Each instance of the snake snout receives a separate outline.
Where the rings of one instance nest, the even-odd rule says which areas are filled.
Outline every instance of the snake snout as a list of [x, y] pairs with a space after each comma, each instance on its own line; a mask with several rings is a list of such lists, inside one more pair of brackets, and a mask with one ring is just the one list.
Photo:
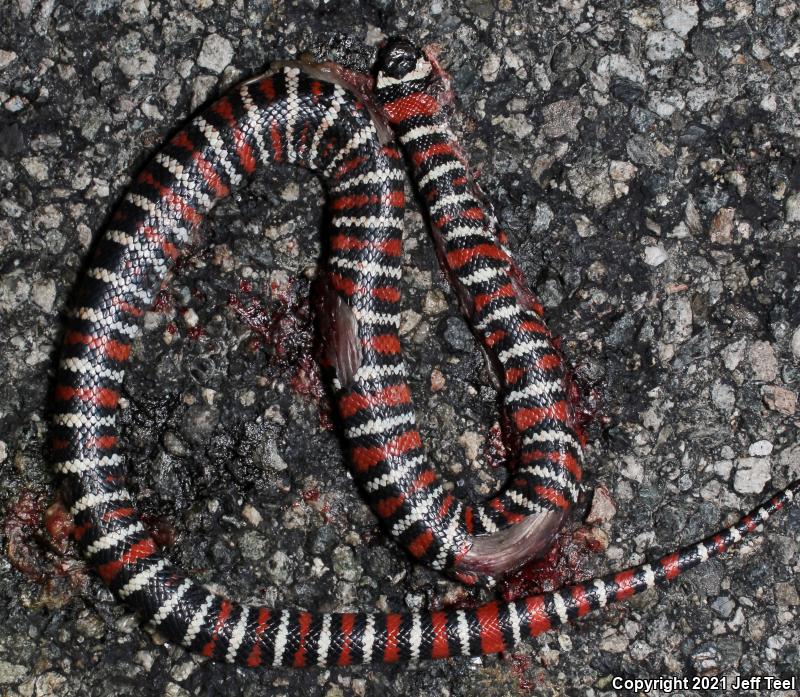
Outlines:
[[377, 70], [394, 79], [401, 79], [415, 68], [418, 60], [422, 55], [416, 47], [407, 39], [403, 37], [393, 37], [386, 42], [379, 52], [376, 63]]

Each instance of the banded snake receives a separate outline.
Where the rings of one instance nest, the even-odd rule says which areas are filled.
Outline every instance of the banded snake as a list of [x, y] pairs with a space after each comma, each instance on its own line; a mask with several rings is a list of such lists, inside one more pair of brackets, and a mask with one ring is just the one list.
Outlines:
[[[245, 606], [213, 594], [166, 560], [143, 524], [125, 484], [126, 474], [115, 414], [134, 337], [169, 268], [212, 206], [240, 186], [263, 162], [293, 163], [319, 174], [328, 194], [331, 234], [326, 276], [328, 290], [321, 320], [336, 405], [354, 478], [387, 531], [414, 559], [470, 584], [498, 574], [545, 550], [577, 496], [581, 478], [581, 447], [565, 390], [562, 360], [544, 323], [542, 308], [528, 291], [493, 216], [474, 185], [439, 99], [443, 78], [432, 59], [401, 39], [383, 47], [371, 95], [355, 95], [351, 85], [326, 67], [285, 62], [223, 96], [176, 134], [142, 170], [114, 213], [69, 312], [57, 382], [52, 430], [54, 467], [65, 479], [68, 503], [75, 520], [74, 537], [87, 560], [116, 595], [168, 639], [211, 658], [252, 666], [325, 666], [476, 655], [505, 651], [526, 638], [658, 585], [727, 550], [800, 493], [797, 482], [731, 527], [654, 562], [551, 592], [507, 602], [493, 601], [475, 608], [389, 613], [324, 613]], [[409, 162], [429, 217], [437, 251], [469, 323], [497, 371], [516, 461], [504, 490], [484, 504], [469, 506], [447, 493], [427, 458], [418, 431], [399, 340], [402, 219], [404, 210], [402, 155], [380, 122], [388, 122]]]

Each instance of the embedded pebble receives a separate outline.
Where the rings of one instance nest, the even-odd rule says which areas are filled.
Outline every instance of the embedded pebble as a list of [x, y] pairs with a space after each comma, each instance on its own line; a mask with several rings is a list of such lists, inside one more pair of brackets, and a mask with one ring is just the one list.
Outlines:
[[800, 222], [800, 193], [794, 193], [786, 198], [785, 208], [786, 214], [786, 221], [790, 223], [796, 223]]
[[169, 682], [166, 686], [163, 693], [164, 697], [190, 697], [190, 693], [185, 689], [177, 684], [173, 682]]
[[731, 371], [735, 370], [743, 359], [747, 346], [745, 339], [741, 339], [725, 347], [722, 352], [723, 363], [728, 370]]
[[474, 339], [466, 323], [460, 317], [448, 317], [445, 323], [445, 330], [443, 335], [448, 347], [454, 352], [459, 353], [466, 353], [474, 349]]
[[733, 486], [736, 491], [745, 494], [757, 494], [762, 492], [771, 478], [771, 462], [769, 458], [755, 457], [739, 458], [735, 464], [735, 470]]
[[648, 34], [646, 41], [646, 53], [649, 60], [656, 62], [663, 62], [672, 60], [683, 54], [685, 50], [685, 42], [673, 33], [669, 31], [656, 31]]
[[28, 670], [24, 665], [16, 664], [3, 660], [0, 660], [0, 684], [11, 684], [19, 681], [27, 674]]
[[611, 497], [607, 488], [603, 486], [599, 486], [594, 489], [592, 497], [591, 506], [588, 514], [586, 518], [586, 522], [593, 525], [599, 525], [608, 522], [613, 519], [616, 514], [617, 510], [616, 506]]
[[645, 73], [641, 66], [634, 62], [626, 56], [619, 54], [611, 54], [602, 57], [598, 63], [597, 69], [598, 73], [602, 75], [619, 77], [637, 83], [645, 83]]
[[263, 518], [260, 512], [256, 508], [249, 504], [246, 504], [242, 510], [242, 514], [243, 518], [249, 522], [252, 526], [257, 527], [262, 522]]
[[17, 59], [17, 54], [13, 51], [4, 50], [0, 50], [0, 70], [2, 70], [8, 66]]
[[679, 294], [669, 296], [663, 304], [665, 322], [664, 339], [673, 342], [681, 342], [687, 340], [691, 335], [693, 316], [693, 312], [689, 298]]
[[536, 206], [532, 227], [532, 232], [545, 232], [549, 227], [555, 216], [551, 208], [545, 202], [538, 202]]
[[144, 75], [153, 75], [156, 69], [157, 57], [152, 51], [141, 50], [130, 56], [126, 56], [120, 59], [119, 64], [120, 70], [131, 80], [137, 79]]
[[204, 39], [200, 52], [197, 59], [197, 64], [201, 67], [216, 73], [221, 73], [230, 63], [234, 54], [233, 47], [230, 41], [226, 38], [217, 34], [212, 34]]
[[490, 52], [482, 68], [482, 77], [485, 82], [492, 83], [497, 79], [501, 64], [500, 56], [495, 53]]
[[[277, 550], [268, 560], [266, 566], [267, 571], [273, 582], [279, 585], [289, 583], [292, 579], [292, 574], [294, 566], [294, 562], [283, 550]], [[259, 549], [258, 545], [263, 544], [261, 533], [249, 532], [244, 537], [254, 540], [253, 550]], [[256, 535], [260, 539], [256, 542]]]
[[580, 100], [576, 98], [557, 101], [542, 108], [542, 115], [544, 122], [542, 130], [543, 135], [549, 138], [558, 138], [575, 132], [575, 129], [582, 117], [582, 110]]
[[731, 412], [735, 406], [736, 394], [734, 389], [729, 385], [722, 382], [716, 382], [712, 387], [711, 393], [712, 401], [719, 409], [727, 413]]
[[634, 178], [637, 168], [631, 163], [626, 161], [612, 160], [609, 167], [609, 174], [612, 180], [620, 182], [627, 182]]
[[570, 187], [575, 195], [586, 202], [590, 206], [600, 209], [610, 204], [614, 199], [614, 190], [612, 186], [607, 167], [588, 163], [569, 170], [568, 177]]
[[663, 26], [684, 38], [688, 36], [692, 29], [697, 26], [699, 10], [698, 4], [693, 0], [661, 0], [661, 10], [663, 17]]
[[645, 246], [644, 257], [647, 264], [654, 267], [658, 266], [665, 262], [668, 258], [666, 250], [661, 245]]
[[763, 341], [757, 341], [752, 344], [750, 348], [749, 357], [750, 363], [756, 379], [765, 382], [772, 382], [778, 377], [778, 363], [772, 346], [769, 342]]
[[791, 416], [795, 414], [797, 403], [797, 393], [789, 389], [774, 385], [766, 385], [762, 387], [762, 394], [764, 402], [769, 409]]
[[760, 440], [751, 444], [748, 449], [748, 455], [760, 457], [766, 456], [771, 454], [773, 449], [773, 445], [770, 441], [764, 440]]
[[691, 655], [692, 667], [695, 674], [702, 676], [710, 676], [717, 675], [720, 670], [720, 656], [718, 648], [712, 644], [704, 644], [696, 649]]
[[718, 244], [730, 244], [732, 241], [732, 233], [735, 208], [720, 208], [712, 219], [709, 231], [709, 236], [712, 242]]
[[356, 560], [352, 547], [346, 546], [338, 546], [333, 550], [332, 557], [333, 569], [336, 575], [349, 582], [357, 581], [361, 577], [362, 569]]
[[480, 450], [484, 440], [479, 434], [473, 431], [465, 431], [459, 438], [458, 442], [464, 449], [465, 455], [468, 461], [475, 462], [478, 458]]
[[782, 582], [775, 585], [775, 599], [778, 606], [783, 607], [792, 607], [800, 605], [800, 596], [794, 582]]
[[721, 596], [712, 601], [711, 606], [723, 619], [730, 618], [736, 608], [735, 602], [733, 600], [730, 596]]
[[[267, 555], [269, 551], [269, 547], [264, 537], [261, 533], [254, 531], [248, 531], [242, 535], [238, 543], [239, 550], [244, 558], [250, 561], [258, 562], [264, 559]], [[271, 576], [276, 577], [281, 577], [284, 568], [279, 565], [283, 562], [283, 558], [275, 559], [270, 560], [271, 572]]]
[[56, 288], [53, 279], [46, 279], [41, 282], [34, 285], [31, 292], [31, 297], [35, 304], [42, 310], [47, 313], [52, 311], [56, 297]]

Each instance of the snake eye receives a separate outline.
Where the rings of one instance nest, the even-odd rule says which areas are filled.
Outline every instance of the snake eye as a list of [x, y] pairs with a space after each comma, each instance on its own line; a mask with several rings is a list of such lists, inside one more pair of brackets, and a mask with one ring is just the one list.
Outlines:
[[380, 51], [377, 60], [377, 69], [390, 77], [400, 79], [414, 69], [420, 54], [416, 47], [408, 40], [401, 37], [389, 39]]

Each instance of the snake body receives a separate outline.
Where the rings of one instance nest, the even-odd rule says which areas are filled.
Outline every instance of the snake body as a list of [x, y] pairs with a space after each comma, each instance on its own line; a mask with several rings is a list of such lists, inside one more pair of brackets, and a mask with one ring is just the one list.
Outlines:
[[401, 41], [385, 49], [373, 96], [410, 159], [433, 226], [438, 251], [473, 330], [499, 371], [504, 412], [517, 455], [509, 482], [499, 494], [481, 505], [467, 505], [446, 492], [425, 454], [418, 432], [399, 341], [401, 231], [404, 201], [400, 151], [382, 141], [369, 109], [344, 84], [316, 68], [286, 63], [222, 97], [172, 138], [141, 172], [115, 212], [70, 308], [56, 386], [52, 429], [54, 467], [65, 478], [68, 503], [75, 520], [74, 536], [84, 556], [116, 595], [168, 639], [211, 658], [252, 666], [342, 665], [483, 654], [507, 650], [521, 640], [660, 583], [726, 550], [798, 494], [797, 483], [745, 519], [708, 540], [646, 565], [590, 582], [511, 602], [441, 612], [323, 613], [244, 606], [210, 592], [167, 561], [142, 523], [125, 484], [125, 469], [115, 418], [124, 372], [143, 312], [151, 305], [168, 269], [203, 217], [265, 162], [293, 163], [318, 173], [328, 193], [331, 233], [327, 275], [329, 290], [322, 322], [336, 403], [354, 477], [390, 535], [416, 559], [470, 583], [508, 568], [546, 545], [578, 494], [581, 449], [564, 389], [562, 365], [537, 303], [530, 296], [459, 156], [443, 110], [429, 90], [434, 76], [430, 61]]

